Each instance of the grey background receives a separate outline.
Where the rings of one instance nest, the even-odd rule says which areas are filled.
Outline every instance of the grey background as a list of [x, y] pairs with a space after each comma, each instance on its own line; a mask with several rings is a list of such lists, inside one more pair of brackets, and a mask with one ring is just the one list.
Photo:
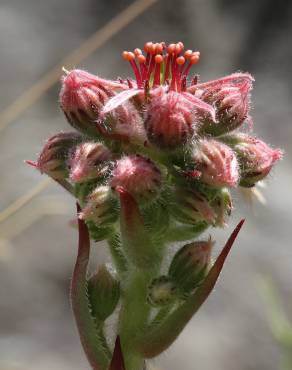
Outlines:
[[[285, 157], [269, 177], [263, 192], [267, 200], [267, 205], [256, 204], [251, 208], [243, 202], [240, 193], [234, 193], [235, 207], [229, 228], [216, 232], [216, 253], [240, 217], [246, 217], [247, 221], [214, 292], [171, 349], [153, 362], [156, 367], [167, 370], [274, 370], [279, 368], [280, 349], [271, 334], [267, 320], [265, 303], [259, 293], [258, 276], [270, 276], [278, 287], [287, 314], [292, 320], [292, 268], [291, 232], [292, 228], [291, 166], [292, 110], [292, 75], [291, 60], [292, 2], [288, 0], [235, 1], [229, 0], [160, 0], [78, 66], [105, 77], [127, 76], [130, 72], [128, 66], [120, 57], [120, 51], [142, 46], [148, 40], [183, 41], [187, 47], [201, 51], [202, 59], [197, 69], [203, 81], [237, 71], [249, 71], [257, 78], [253, 94], [253, 115], [255, 132], [266, 141], [285, 150]], [[68, 301], [68, 288], [76, 250], [76, 231], [69, 226], [69, 221], [75, 216], [74, 201], [55, 185], [50, 185], [46, 190], [0, 225], [0, 370], [73, 370], [89, 368], [79, 344]], [[0, 111], [11, 103], [63, 57], [128, 5], [131, 1], [65, 0], [0, 0]], [[59, 85], [56, 85], [17, 119], [0, 132], [0, 210], [4, 210], [14, 200], [28, 191], [41, 180], [40, 175], [23, 164], [23, 159], [34, 159], [46, 137], [61, 130], [70, 130], [57, 105]], [[105, 246], [93, 246], [99, 261], [108, 260]]]

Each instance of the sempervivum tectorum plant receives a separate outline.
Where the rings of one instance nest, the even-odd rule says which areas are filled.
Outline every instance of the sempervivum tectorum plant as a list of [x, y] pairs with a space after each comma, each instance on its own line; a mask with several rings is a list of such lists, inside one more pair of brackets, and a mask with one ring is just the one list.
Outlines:
[[[209, 227], [224, 227], [232, 210], [231, 190], [241, 187], [252, 187], [265, 178], [282, 155], [280, 149], [273, 149], [255, 137], [239, 132], [247, 123], [251, 129], [250, 106], [250, 95], [253, 79], [248, 73], [237, 73], [209, 82], [198, 83], [198, 76], [189, 79], [190, 70], [199, 62], [200, 53], [185, 49], [183, 43], [171, 44], [147, 42], [142, 50], [136, 49], [132, 52], [123, 51], [123, 58], [130, 63], [135, 77], [110, 81], [80, 70], [68, 71], [62, 80], [60, 104], [69, 122], [79, 133], [60, 133], [49, 139], [42, 150], [36, 163], [28, 162], [50, 176], [71, 192], [78, 202], [79, 237], [79, 249], [71, 286], [72, 305], [82, 344], [92, 368], [100, 370], [145, 370], [146, 359], [159, 355], [171, 345], [213, 289], [228, 253], [243, 223], [239, 223], [214, 263], [211, 263], [212, 240], [194, 240]], [[113, 264], [111, 269], [101, 266], [96, 274], [88, 279], [89, 237], [94, 240], [108, 242]], [[116, 328], [116, 345], [113, 354], [103, 329], [107, 319], [118, 310], [119, 319]], [[169, 246], [176, 242], [186, 243], [175, 254], [165, 275]]]

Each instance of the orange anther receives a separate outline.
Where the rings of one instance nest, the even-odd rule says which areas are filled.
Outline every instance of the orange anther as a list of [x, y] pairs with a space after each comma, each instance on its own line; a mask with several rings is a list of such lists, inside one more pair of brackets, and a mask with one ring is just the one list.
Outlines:
[[149, 53], [153, 55], [157, 54], [156, 53], [156, 44], [153, 44], [153, 42], [149, 48]]
[[142, 53], [141, 49], [137, 48], [135, 48], [134, 53], [136, 56], [143, 54]]
[[183, 56], [179, 56], [181, 57], [176, 58], [176, 63], [179, 65], [183, 65], [185, 62], [185, 58]]
[[200, 57], [200, 53], [198, 52], [194, 52], [191, 57], [190, 60], [191, 64], [197, 64], [199, 61]]
[[169, 54], [170, 54], [174, 53], [176, 45], [174, 44], [169, 44], [167, 49]]
[[122, 55], [123, 59], [128, 60], [128, 52], [127, 51], [123, 51]]
[[177, 54], [177, 55], [181, 53], [182, 49], [183, 50], [181, 45], [179, 43], [175, 45], [175, 54]]
[[190, 59], [193, 53], [192, 50], [188, 49], [190, 50], [185, 51], [184, 55], [185, 59]]
[[163, 47], [161, 43], [157, 43], [156, 42], [155, 49], [156, 54], [161, 54], [163, 51]]
[[181, 45], [180, 46], [182, 49], [183, 51], [184, 47], [184, 45], [181, 41], [177, 43], [179, 44], [177, 45]]
[[164, 60], [162, 55], [158, 54], [156, 55], [155, 56], [155, 63], [159, 64], [163, 62], [163, 60]]
[[137, 59], [140, 64], [147, 62], [146, 61], [146, 59], [144, 55], [141, 54], [137, 56]]
[[145, 42], [144, 48], [145, 52], [147, 52], [148, 53], [150, 49], [153, 44], [152, 42], [147, 42], [146, 44]]
[[128, 52], [128, 61], [134, 60], [135, 58], [135, 54], [132, 52]]

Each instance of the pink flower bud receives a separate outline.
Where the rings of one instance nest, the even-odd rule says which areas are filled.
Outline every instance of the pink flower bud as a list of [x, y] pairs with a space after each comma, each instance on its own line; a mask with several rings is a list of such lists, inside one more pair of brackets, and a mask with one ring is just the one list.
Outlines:
[[158, 168], [150, 159], [137, 155], [131, 155], [122, 158], [117, 161], [115, 169], [113, 171], [110, 184], [113, 189], [118, 188], [122, 188], [132, 195], [138, 201], [143, 201], [150, 200], [156, 197], [160, 189], [162, 180], [161, 172]]
[[214, 136], [218, 136], [231, 131], [241, 126], [245, 120], [252, 121], [248, 114], [250, 107], [250, 92], [252, 88], [252, 84], [253, 78], [248, 74], [244, 74], [238, 73], [216, 80], [194, 86], [192, 88], [197, 96], [204, 101], [216, 107], [216, 123], [210, 120], [205, 120], [200, 132]]
[[63, 133], [60, 133], [53, 136], [48, 139], [41, 152], [36, 163], [29, 161], [27, 163], [37, 168], [41, 173], [45, 173], [51, 177], [55, 179], [63, 179], [68, 177], [67, 159], [72, 148], [78, 144], [82, 140], [82, 136], [80, 134], [73, 132], [67, 132]]
[[233, 150], [226, 145], [216, 140], [203, 139], [196, 144], [193, 154], [193, 159], [197, 170], [201, 172], [200, 180], [212, 186], [218, 187], [225, 186], [234, 187], [237, 185], [239, 177], [237, 160]]
[[275, 162], [283, 158], [283, 152], [279, 149], [273, 149], [264, 142], [254, 137], [249, 136], [245, 134], [237, 134], [236, 137], [237, 142], [234, 146], [234, 149], [237, 154], [241, 170], [241, 174], [240, 185], [246, 187], [251, 187], [257, 182], [263, 179], [268, 175], [272, 168]]
[[95, 121], [99, 118], [99, 114], [107, 100], [120, 90], [128, 87], [118, 82], [102, 79], [85, 71], [75, 69], [68, 73], [62, 80], [62, 87], [60, 93], [60, 104], [69, 123], [75, 128], [86, 134], [98, 134], [98, 128]]
[[196, 116], [194, 107], [190, 101], [184, 98], [182, 94], [172, 91], [167, 93], [161, 89], [161, 93], [156, 95], [152, 98], [151, 102], [146, 111], [145, 127], [149, 141], [152, 142], [160, 147], [172, 149], [184, 144], [190, 139], [197, 130], [196, 123]]
[[110, 115], [108, 115], [105, 124], [105, 128], [102, 133], [106, 137], [110, 139], [121, 141], [125, 143], [138, 144], [143, 145], [147, 142], [147, 138], [141, 114], [131, 102], [125, 102], [124, 104], [119, 106], [115, 109], [111, 111]]
[[91, 179], [96, 178], [104, 174], [108, 167], [106, 161], [110, 160], [111, 156], [110, 152], [103, 144], [95, 142], [86, 142], [78, 145], [72, 154], [68, 162], [70, 169], [70, 178], [73, 182], [78, 183], [90, 180]]

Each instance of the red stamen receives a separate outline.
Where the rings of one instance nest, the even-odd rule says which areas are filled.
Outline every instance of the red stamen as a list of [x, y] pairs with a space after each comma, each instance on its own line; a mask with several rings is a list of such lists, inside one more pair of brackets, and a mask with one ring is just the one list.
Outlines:
[[157, 54], [154, 59], [156, 64], [155, 66], [154, 79], [154, 86], [159, 86], [160, 84], [160, 73], [161, 69], [160, 64], [163, 63], [163, 59], [162, 55], [158, 54]]
[[177, 76], [178, 78], [177, 74], [177, 70], [178, 64], [176, 63], [176, 59], [174, 58], [172, 58], [172, 62], [171, 67], [172, 76], [170, 88], [172, 90], [176, 90]]
[[135, 54], [131, 52], [124, 51], [122, 54], [123, 58], [128, 61], [129, 61], [131, 65], [134, 72], [138, 87], [140, 88], [142, 85], [142, 81], [140, 72], [135, 61]]
[[155, 66], [155, 58], [153, 54], [151, 57], [151, 58], [148, 69], [147, 74], [147, 75], [146, 79], [149, 80]]
[[165, 83], [168, 79], [169, 75], [170, 65], [172, 57], [170, 54], [167, 54], [166, 57], [166, 63], [164, 75], [164, 79], [163, 83]]

